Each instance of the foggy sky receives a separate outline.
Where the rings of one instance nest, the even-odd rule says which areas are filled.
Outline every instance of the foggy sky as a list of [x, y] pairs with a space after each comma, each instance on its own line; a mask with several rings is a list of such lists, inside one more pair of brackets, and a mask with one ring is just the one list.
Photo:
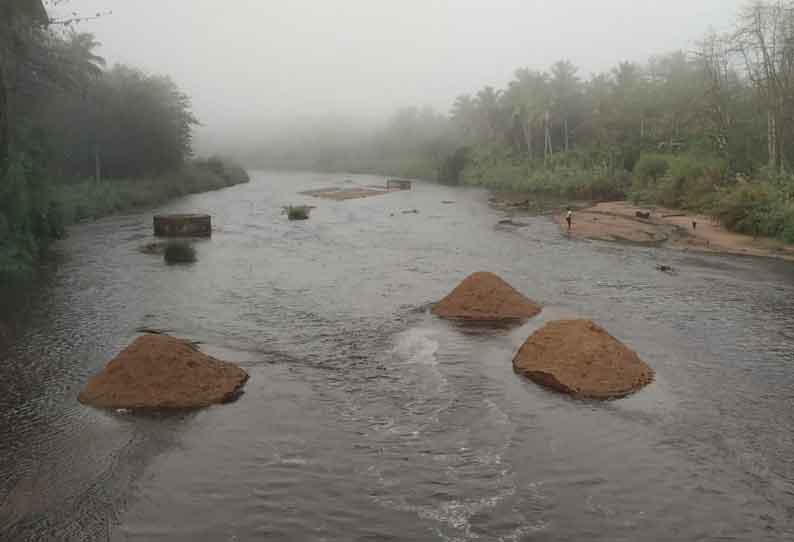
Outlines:
[[381, 116], [402, 105], [433, 105], [445, 113], [456, 95], [475, 92], [487, 84], [502, 88], [519, 66], [544, 69], [559, 58], [568, 58], [578, 65], [582, 76], [611, 68], [620, 60], [644, 61], [651, 55], [690, 47], [710, 29], [729, 30], [741, 0], [280, 0], [71, 0], [65, 7], [82, 15], [111, 9], [112, 14], [80, 25], [79, 30], [95, 33], [102, 44], [100, 52], [110, 63], [129, 63], [150, 72], [168, 74], [192, 97], [195, 110], [206, 131], [220, 133], [293, 114], [354, 113], [367, 117]]

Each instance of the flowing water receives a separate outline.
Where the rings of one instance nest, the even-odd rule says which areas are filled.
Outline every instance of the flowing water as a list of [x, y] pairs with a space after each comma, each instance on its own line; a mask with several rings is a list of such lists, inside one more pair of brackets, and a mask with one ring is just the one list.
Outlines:
[[[488, 207], [486, 192], [417, 184], [414, 190], [341, 203], [298, 196], [300, 190], [346, 185], [339, 177], [315, 174], [253, 173], [252, 183], [180, 200], [156, 211], [207, 211], [214, 216], [213, 240], [198, 242], [198, 264], [172, 267], [136, 249], [150, 239], [152, 211], [120, 216], [76, 227], [58, 249], [58, 261], [33, 294], [2, 300], [11, 343], [0, 347], [0, 540], [224, 541], [635, 540], [791, 540], [794, 536], [794, 265], [757, 259], [711, 256], [565, 239], [546, 216], [523, 217], [527, 228], [497, 226], [504, 213]], [[81, 385], [146, 326], [201, 342], [205, 352], [240, 364], [252, 375], [239, 402], [189, 414], [145, 416], [91, 409], [75, 401]], [[592, 317], [638, 352], [657, 371], [657, 382], [629, 399], [604, 403], [581, 402], [546, 391], [512, 373], [511, 357], [528, 335], [546, 321], [566, 317]], [[434, 318], [427, 310], [470, 272], [492, 270], [546, 307], [542, 315], [519, 329], [466, 328]], [[317, 205], [308, 222], [287, 222], [281, 206], [301, 202]], [[672, 264], [680, 273], [674, 277], [654, 270], [657, 262]], [[383, 179], [355, 177], [363, 186]]]

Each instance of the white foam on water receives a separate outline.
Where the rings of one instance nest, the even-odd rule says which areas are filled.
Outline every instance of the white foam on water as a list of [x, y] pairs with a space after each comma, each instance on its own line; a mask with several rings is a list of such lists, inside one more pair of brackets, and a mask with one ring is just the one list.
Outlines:
[[437, 365], [438, 360], [436, 355], [439, 347], [439, 342], [433, 338], [437, 333], [436, 331], [424, 328], [412, 328], [398, 335], [394, 351], [399, 357], [407, 362], [428, 365]]

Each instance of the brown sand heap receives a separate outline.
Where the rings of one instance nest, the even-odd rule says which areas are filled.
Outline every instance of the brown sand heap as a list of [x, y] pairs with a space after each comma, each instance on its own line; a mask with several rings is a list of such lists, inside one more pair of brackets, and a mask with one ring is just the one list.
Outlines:
[[91, 378], [79, 396], [79, 402], [103, 408], [152, 409], [184, 409], [205, 407], [212, 404], [229, 402], [237, 397], [248, 377], [247, 373], [235, 365], [215, 359], [200, 352], [191, 343], [166, 335], [147, 334], [138, 338], [109, 363], [101, 373]]
[[442, 318], [484, 321], [523, 320], [534, 317], [541, 312], [541, 307], [524, 296], [495, 274], [486, 272], [478, 272], [469, 276], [448, 295], [433, 307], [432, 313]]
[[515, 371], [542, 385], [560, 392], [583, 398], [606, 399], [623, 397], [639, 390], [653, 381], [654, 373], [637, 355], [602, 328], [589, 320], [567, 320], [552, 322], [530, 336], [514, 358], [513, 363]]

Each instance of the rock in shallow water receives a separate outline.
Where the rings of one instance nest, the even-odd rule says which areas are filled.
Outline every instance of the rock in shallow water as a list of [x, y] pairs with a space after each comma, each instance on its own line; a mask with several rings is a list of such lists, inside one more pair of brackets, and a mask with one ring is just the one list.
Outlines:
[[623, 397], [635, 392], [652, 382], [654, 378], [654, 371], [639, 358], [637, 354], [612, 336], [602, 328], [589, 320], [566, 320], [549, 323], [530, 337], [515, 356], [513, 363], [515, 371], [542, 385], [560, 392], [583, 398], [606, 399]]
[[102, 372], [91, 378], [78, 398], [81, 403], [103, 408], [128, 409], [189, 409], [206, 407], [212, 404], [228, 402], [238, 397], [249, 375], [234, 364], [217, 360], [198, 351], [191, 343], [166, 335], [147, 334], [139, 338], [108, 363]]
[[156, 215], [153, 219], [154, 234], [158, 237], [211, 237], [212, 233], [211, 216], [204, 214], [173, 214], [171, 215]]

